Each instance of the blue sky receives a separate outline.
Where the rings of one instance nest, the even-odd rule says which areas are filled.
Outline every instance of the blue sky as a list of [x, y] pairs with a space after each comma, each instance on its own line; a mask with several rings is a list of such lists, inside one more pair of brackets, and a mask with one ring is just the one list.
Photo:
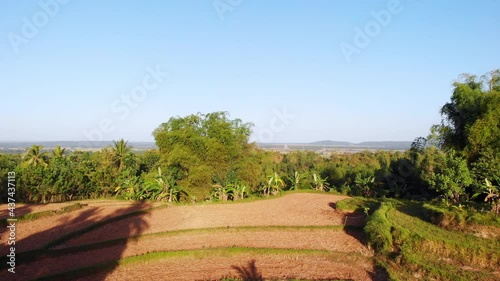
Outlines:
[[[440, 121], [439, 109], [450, 98], [452, 81], [465, 72], [481, 75], [500, 66], [500, 1], [433, 1], [429, 0], [333, 1], [195, 0], [189, 1], [68, 1], [64, 4], [54, 0], [26, 1], [0, 0], [0, 94], [3, 100], [0, 115], [0, 141], [112, 140], [122, 138], [132, 141], [152, 141], [151, 131], [173, 116], [183, 116], [199, 112], [229, 111], [232, 117], [255, 124], [252, 140], [267, 142], [306, 142], [329, 139], [347, 141], [408, 140], [427, 135], [430, 127]], [[367, 31], [369, 44], [356, 45], [356, 29]], [[358, 49], [346, 60], [341, 44]], [[152, 80], [151, 70], [168, 74]], [[378, 21], [372, 12], [391, 15]], [[137, 97], [130, 103], [123, 102], [123, 97], [133, 97]], [[150, 87], [144, 93], [144, 79]], [[281, 119], [284, 110], [290, 116]]]

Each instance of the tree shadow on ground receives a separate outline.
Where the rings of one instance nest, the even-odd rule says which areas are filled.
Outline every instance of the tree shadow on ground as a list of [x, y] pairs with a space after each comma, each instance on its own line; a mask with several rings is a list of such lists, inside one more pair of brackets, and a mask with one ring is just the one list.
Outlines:
[[254, 258], [253, 260], [249, 261], [247, 265], [245, 266], [232, 266], [232, 268], [238, 272], [239, 277], [246, 281], [262, 281], [264, 280], [261, 273], [258, 270], [255, 264], [256, 264], [256, 262]]
[[[139, 235], [150, 226], [145, 219], [150, 213], [146, 211], [153, 206], [146, 203], [139, 203], [116, 209], [106, 216], [101, 213], [106, 210], [101, 207], [86, 207], [78, 211], [60, 215], [56, 218], [40, 219], [29, 224], [20, 221], [16, 227], [18, 232], [22, 232], [24, 227], [29, 227], [44, 223], [53, 224], [42, 231], [16, 241], [16, 263], [15, 274], [8, 271], [7, 258], [1, 250], [0, 263], [0, 280], [74, 280], [80, 278], [91, 280], [105, 280], [107, 276], [113, 272], [118, 265], [118, 261], [122, 256], [131, 237]], [[110, 224], [122, 220], [128, 220], [126, 224], [111, 228], [113, 237], [119, 237], [124, 239], [104, 242], [110, 239], [102, 236], [96, 241], [86, 242], [87, 244], [66, 245], [75, 239]]]
[[[26, 214], [30, 213], [32, 209], [33, 208], [29, 205], [22, 205], [24, 206], [17, 207], [15, 208], [14, 213], [16, 217], [24, 216]], [[8, 204], [3, 204], [1, 205], [0, 206], [0, 220], [2, 220], [10, 218], [9, 213]]]

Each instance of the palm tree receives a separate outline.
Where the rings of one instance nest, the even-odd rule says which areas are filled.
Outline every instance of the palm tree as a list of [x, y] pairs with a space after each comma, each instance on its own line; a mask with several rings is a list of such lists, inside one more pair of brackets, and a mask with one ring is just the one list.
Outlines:
[[61, 146], [57, 145], [52, 152], [52, 153], [55, 158], [62, 157], [63, 157], [66, 150], [66, 148], [61, 148]]
[[40, 165], [43, 166], [47, 166], [47, 164], [44, 158], [45, 156], [46, 158], [46, 152], [42, 152], [41, 149], [42, 151], [43, 146], [39, 145], [32, 145], [32, 147], [26, 149], [27, 151], [28, 152], [24, 156], [26, 160], [25, 163], [30, 166], [34, 166], [35, 167]]
[[114, 145], [113, 149], [114, 155], [115, 160], [119, 163], [118, 165], [120, 171], [123, 167], [123, 162], [125, 155], [126, 155], [130, 152], [131, 148], [127, 146], [128, 141], [124, 141], [124, 139], [123, 138], [118, 141], [113, 141]]

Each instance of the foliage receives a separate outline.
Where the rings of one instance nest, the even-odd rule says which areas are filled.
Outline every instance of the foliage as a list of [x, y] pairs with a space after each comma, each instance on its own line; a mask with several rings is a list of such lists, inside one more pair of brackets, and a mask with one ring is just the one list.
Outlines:
[[435, 189], [444, 196], [446, 200], [452, 200], [456, 203], [460, 203], [460, 196], [465, 195], [465, 188], [472, 184], [472, 179], [465, 159], [458, 156], [452, 152], [443, 156], [444, 158], [441, 164], [436, 168], [434, 173], [431, 177], [430, 182]]

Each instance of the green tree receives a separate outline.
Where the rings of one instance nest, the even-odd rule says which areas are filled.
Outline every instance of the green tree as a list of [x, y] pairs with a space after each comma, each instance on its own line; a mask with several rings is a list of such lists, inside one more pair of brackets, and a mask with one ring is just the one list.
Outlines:
[[488, 148], [494, 149], [496, 153], [500, 153], [500, 112], [498, 109], [500, 105], [500, 93], [499, 89], [500, 73], [499, 69], [491, 72], [488, 77], [481, 80], [476, 76], [468, 74], [464, 74], [453, 84], [454, 88], [450, 102], [446, 103], [441, 109], [441, 113], [443, 117], [441, 124], [433, 126], [432, 131], [431, 139], [437, 139], [440, 146], [446, 149], [452, 149], [462, 153], [470, 160], [474, 161], [481, 150]]
[[444, 196], [446, 201], [451, 200], [455, 203], [459, 203], [462, 196], [466, 193], [465, 188], [471, 185], [473, 181], [468, 168], [466, 160], [459, 156], [453, 151], [447, 154], [443, 154], [443, 158], [440, 165], [436, 166], [435, 172], [430, 179], [431, 183], [431, 188], [435, 189], [439, 193]]
[[228, 175], [236, 168], [243, 168], [244, 158], [248, 156], [252, 147], [248, 142], [251, 131], [251, 124], [243, 122], [239, 119], [231, 120], [227, 112], [213, 112], [215, 113], [191, 115], [184, 117], [173, 117], [167, 122], [160, 125], [153, 133], [157, 145], [160, 151], [162, 164], [173, 171], [181, 184], [187, 188], [194, 195], [198, 197], [208, 196], [215, 182], [225, 182]]

